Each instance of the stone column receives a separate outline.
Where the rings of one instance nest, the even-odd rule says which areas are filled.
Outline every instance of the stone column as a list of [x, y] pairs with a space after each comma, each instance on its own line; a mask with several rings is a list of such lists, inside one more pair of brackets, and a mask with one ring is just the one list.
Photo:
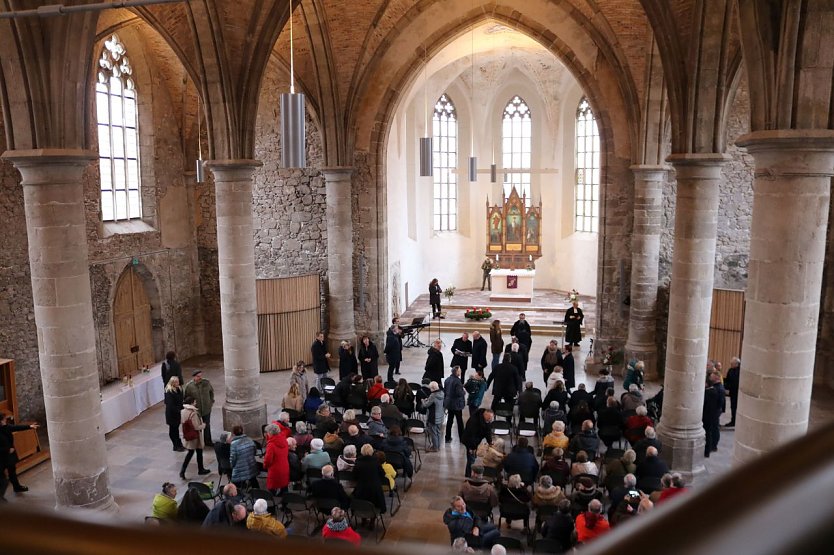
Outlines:
[[39, 355], [54, 482], [58, 507], [116, 510], [116, 505], [109, 491], [107, 461], [104, 435], [101, 428], [101, 403], [92, 307], [82, 173], [96, 156], [87, 150], [47, 149], [27, 151], [8, 151], [2, 156], [14, 164], [22, 175], [35, 320], [38, 334]]
[[657, 300], [659, 253], [660, 245], [662, 192], [668, 168], [662, 166], [644, 165], [631, 166], [634, 177], [634, 189], [635, 195], [633, 232], [631, 241], [632, 259], [630, 303], [628, 338], [625, 348], [627, 361], [632, 358], [644, 361], [646, 378], [657, 378], [656, 308]]
[[353, 259], [352, 190], [352, 167], [335, 167], [322, 169], [326, 184], [326, 200], [328, 271], [328, 283], [329, 287], [328, 306], [329, 329], [327, 335], [328, 350], [332, 355], [331, 362], [338, 362], [337, 354], [340, 340], [348, 339], [353, 343], [356, 335], [354, 317]]
[[221, 320], [225, 374], [226, 400], [223, 410], [224, 429], [231, 430], [234, 425], [242, 425], [246, 434], [255, 437], [261, 436], [261, 426], [266, 423], [266, 406], [261, 396], [259, 377], [259, 358], [257, 324], [252, 199], [253, 173], [262, 163], [255, 160], [218, 160], [206, 162], [206, 166], [212, 171], [215, 180], [218, 257], [221, 302]]
[[736, 141], [755, 158], [754, 196], [751, 233], [750, 268], [746, 297], [741, 383], [735, 433], [734, 464], [742, 464], [806, 432], [810, 405], [830, 198], [831, 177], [834, 173], [834, 130], [778, 130], [754, 132]]
[[669, 158], [677, 173], [677, 186], [674, 247], [670, 298], [665, 371], [663, 412], [658, 431], [663, 447], [663, 455], [670, 467], [690, 477], [704, 470], [703, 457], [705, 435], [702, 425], [702, 416], [714, 272], [719, 194], [719, 182], [723, 165], [729, 156], [717, 154], [677, 154]]

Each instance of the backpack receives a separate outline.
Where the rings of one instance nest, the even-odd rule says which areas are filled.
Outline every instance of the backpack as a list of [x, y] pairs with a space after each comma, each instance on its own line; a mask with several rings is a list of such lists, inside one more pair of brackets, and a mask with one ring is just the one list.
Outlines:
[[190, 417], [182, 422], [182, 426], [183, 438], [187, 441], [191, 441], [199, 439], [199, 433], [194, 426], [192, 422]]
[[471, 378], [465, 383], [465, 388], [466, 392], [470, 395], [477, 395], [480, 391], [481, 383], [479, 380], [471, 379]]

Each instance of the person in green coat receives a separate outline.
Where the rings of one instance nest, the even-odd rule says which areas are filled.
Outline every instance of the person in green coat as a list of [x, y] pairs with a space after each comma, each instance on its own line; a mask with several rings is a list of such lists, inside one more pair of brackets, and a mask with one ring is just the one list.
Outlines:
[[202, 370], [195, 370], [192, 375], [193, 379], [185, 385], [184, 393], [184, 397], [193, 397], [200, 412], [201, 417], [205, 426], [203, 430], [204, 438], [204, 445], [210, 448], [213, 444], [210, 426], [211, 411], [214, 403], [214, 390], [209, 380], [202, 378]]
[[175, 485], [169, 482], [165, 482], [162, 486], [162, 492], [155, 495], [152, 505], [152, 516], [161, 520], [176, 520], [177, 516], [178, 508], [176, 500], [177, 490]]

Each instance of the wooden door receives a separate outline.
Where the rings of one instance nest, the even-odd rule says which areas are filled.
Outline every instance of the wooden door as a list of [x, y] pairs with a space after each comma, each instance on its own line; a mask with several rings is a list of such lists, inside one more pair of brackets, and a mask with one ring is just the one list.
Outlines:
[[714, 289], [713, 291], [708, 354], [708, 359], [722, 362], [725, 373], [733, 356], [741, 357], [744, 321], [744, 290]]
[[147, 294], [140, 278], [132, 267], [124, 271], [117, 284], [114, 306], [114, 324], [116, 336], [116, 348], [119, 377], [137, 374], [142, 367], [153, 363], [153, 351], [151, 321], [151, 309]]

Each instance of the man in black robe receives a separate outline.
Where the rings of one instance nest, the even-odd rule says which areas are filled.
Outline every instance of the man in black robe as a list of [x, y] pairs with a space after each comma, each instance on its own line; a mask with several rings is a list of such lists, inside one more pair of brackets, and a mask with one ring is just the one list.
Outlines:
[[735, 426], [740, 380], [740, 366], [741, 362], [739, 358], [734, 357], [731, 363], [726, 376], [724, 380], [724, 384], [729, 394], [731, 410], [731, 419], [727, 426], [731, 428]]
[[459, 366], [464, 374], [468, 367], [468, 359], [472, 354], [473, 345], [469, 338], [468, 333], [464, 332], [461, 337], [458, 338], [454, 341], [451, 349], [453, 356], [450, 367]]
[[402, 359], [402, 331], [399, 325], [399, 318], [394, 318], [386, 334], [386, 339], [384, 351], [389, 366], [387, 376], [387, 381], [393, 381], [394, 374], [400, 374], [400, 366]]
[[532, 344], [531, 329], [530, 324], [526, 321], [526, 317], [524, 313], [520, 313], [519, 318], [513, 325], [511, 329], [511, 336], [517, 337], [520, 343], [526, 347], [526, 352], [529, 352]]
[[705, 431], [705, 457], [709, 457], [711, 453], [717, 451], [717, 447], [720, 439], [720, 415], [725, 411], [725, 391], [723, 386], [720, 382], [720, 376], [711, 373], [708, 379], [709, 384], [705, 391], [703, 408], [702, 421]]
[[572, 303], [572, 307], [567, 310], [565, 314], [564, 321], [566, 328], [566, 335], [565, 340], [567, 345], [579, 346], [581, 339], [581, 326], [585, 316], [579, 306], [578, 300], [574, 300]]
[[441, 350], [442, 348], [442, 341], [439, 339], [435, 339], [428, 351], [423, 378], [427, 378], [431, 381], [435, 381], [439, 384], [443, 383], [444, 369], [443, 355]]

